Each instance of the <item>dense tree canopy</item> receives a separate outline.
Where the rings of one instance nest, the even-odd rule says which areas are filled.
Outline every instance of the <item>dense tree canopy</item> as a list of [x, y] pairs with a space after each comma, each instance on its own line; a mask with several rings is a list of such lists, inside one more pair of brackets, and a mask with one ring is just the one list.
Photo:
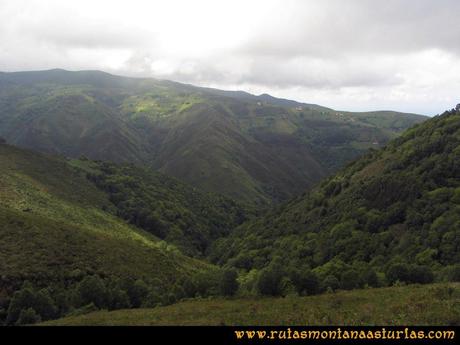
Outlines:
[[400, 137], [392, 141], [383, 150], [373, 150], [363, 157], [351, 163], [335, 175], [327, 179], [311, 191], [281, 206], [266, 216], [243, 224], [227, 238], [221, 239], [214, 244], [210, 257], [213, 262], [247, 271], [254, 269], [261, 270], [259, 286], [262, 292], [270, 294], [280, 293], [279, 281], [290, 275], [286, 272], [282, 274], [270, 268], [275, 260], [284, 267], [309, 267], [317, 276], [323, 289], [348, 289], [397, 283], [428, 283], [434, 280], [453, 280], [460, 260], [460, 111], [453, 109], [407, 131]]

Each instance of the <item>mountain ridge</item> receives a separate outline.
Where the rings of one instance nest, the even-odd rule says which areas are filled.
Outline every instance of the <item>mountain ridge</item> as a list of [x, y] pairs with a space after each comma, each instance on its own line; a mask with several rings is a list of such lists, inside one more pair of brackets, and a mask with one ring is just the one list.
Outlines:
[[379, 150], [373, 150], [349, 164], [311, 190], [281, 205], [261, 218], [249, 221], [235, 230], [229, 237], [216, 242], [211, 258], [214, 262], [247, 271], [251, 274], [252, 270], [280, 276], [289, 274], [289, 267], [303, 267], [314, 272], [322, 282], [324, 288], [351, 288], [398, 283], [425, 283], [435, 280], [459, 280], [460, 224], [458, 216], [460, 209], [460, 106], [454, 109], [411, 128]]
[[381, 146], [407, 128], [427, 118], [417, 115], [387, 112], [354, 113], [340, 112], [327, 108], [263, 95], [257, 96], [238, 91], [225, 91], [154, 79], [121, 77], [98, 71], [78, 71], [52, 70], [46, 71], [5, 73], [0, 75], [0, 135], [13, 145], [76, 158], [82, 155], [92, 159], [146, 165], [210, 192], [215, 192], [263, 207], [285, 200], [310, 187], [371, 147]]

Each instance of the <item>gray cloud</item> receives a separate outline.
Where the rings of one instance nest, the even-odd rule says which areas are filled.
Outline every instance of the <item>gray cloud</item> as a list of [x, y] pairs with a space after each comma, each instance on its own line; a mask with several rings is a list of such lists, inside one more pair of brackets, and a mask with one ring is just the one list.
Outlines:
[[312, 58], [304, 56], [299, 56], [295, 58], [284, 58], [262, 57], [254, 60], [248, 72], [237, 81], [244, 83], [251, 83], [275, 86], [279, 88], [296, 86], [312, 88], [339, 88], [344, 86], [351, 87], [366, 86], [366, 87], [398, 85], [401, 81], [401, 78], [390, 73], [383, 67], [375, 69], [372, 63], [367, 64], [359, 59], [346, 59], [342, 58], [336, 59], [325, 59]]
[[453, 0], [387, 0], [383, 1], [365, 0], [327, 0], [325, 1], [295, 1], [296, 5], [295, 11], [290, 7], [280, 8], [276, 18], [268, 18], [262, 27], [241, 47], [243, 52], [251, 55], [290, 56], [294, 55], [326, 57], [356, 54], [399, 54], [429, 49], [440, 49], [456, 53], [460, 51], [458, 43], [460, 35], [460, 24], [457, 17], [460, 12], [460, 2]]

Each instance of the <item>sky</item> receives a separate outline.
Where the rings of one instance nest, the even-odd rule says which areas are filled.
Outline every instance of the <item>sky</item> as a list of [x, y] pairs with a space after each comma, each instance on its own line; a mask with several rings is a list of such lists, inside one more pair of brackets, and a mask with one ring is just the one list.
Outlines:
[[166, 79], [203, 86], [246, 91], [257, 94], [268, 93], [275, 96], [324, 105], [335, 109], [357, 111], [387, 109], [433, 115], [440, 113], [460, 102], [460, 0], [452, 0], [181, 0], [0, 0], [0, 72], [62, 68], [70, 70], [100, 70], [120, 75]]

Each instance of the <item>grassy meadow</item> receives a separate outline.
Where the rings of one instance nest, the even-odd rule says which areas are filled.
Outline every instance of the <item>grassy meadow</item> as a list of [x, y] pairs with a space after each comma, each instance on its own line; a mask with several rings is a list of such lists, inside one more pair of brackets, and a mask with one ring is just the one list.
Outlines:
[[76, 326], [99, 326], [108, 325], [119, 326], [123, 325], [136, 326], [183, 325], [460, 325], [460, 283], [441, 283], [426, 285], [413, 285], [396, 287], [347, 291], [304, 297], [266, 298], [209, 299], [184, 301], [173, 305], [148, 309], [137, 309], [93, 312], [85, 315], [73, 316], [43, 323], [43, 325]]

